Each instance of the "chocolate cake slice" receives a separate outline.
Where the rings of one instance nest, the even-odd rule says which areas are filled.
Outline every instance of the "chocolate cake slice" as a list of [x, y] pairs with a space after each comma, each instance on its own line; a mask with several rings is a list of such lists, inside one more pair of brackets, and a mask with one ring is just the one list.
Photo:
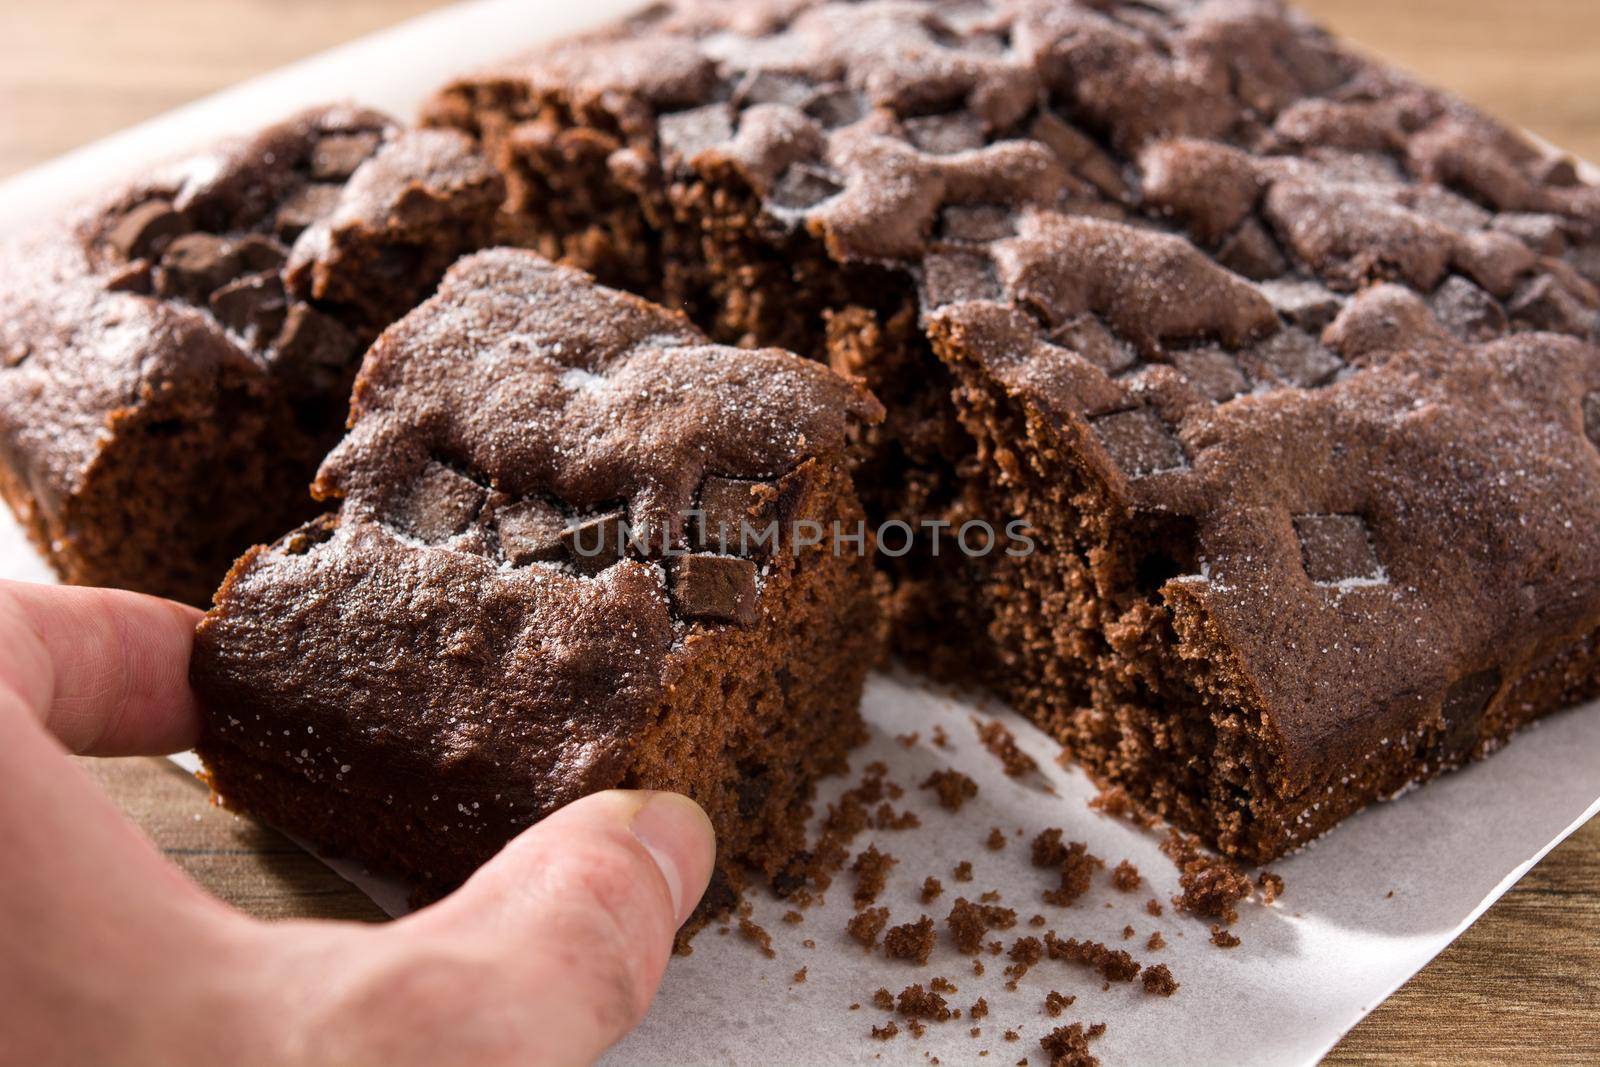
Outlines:
[[915, 552], [893, 562], [895, 642], [910, 663], [992, 686], [1065, 743], [1094, 775], [1233, 855], [1263, 861], [1308, 840], [1361, 806], [1493, 749], [1521, 723], [1599, 691], [1600, 349], [1600, 192], [1568, 157], [1536, 146], [1464, 104], [1360, 57], [1275, 0], [866, 0], [684, 0], [448, 86], [428, 108], [427, 121], [474, 135], [507, 177], [509, 205], [541, 248], [679, 307], [724, 342], [782, 345], [861, 375], [889, 409], [857, 480], [872, 519], [961, 524], [1024, 517], [1035, 529], [1031, 554]]
[[321, 468], [314, 491], [338, 509], [238, 561], [198, 632], [191, 678], [208, 714], [200, 755], [223, 802], [437, 891], [461, 881], [517, 832], [567, 801], [609, 786], [683, 791], [704, 806], [718, 833], [724, 891], [752, 870], [773, 878], [800, 852], [812, 779], [839, 766], [862, 732], [857, 710], [864, 675], [883, 639], [868, 556], [835, 550], [829, 530], [858, 531], [862, 520], [844, 452], [852, 425], [882, 416], [868, 393], [823, 366], [777, 350], [742, 351], [710, 344], [686, 319], [521, 250], [497, 249], [465, 258], [448, 271], [437, 294], [384, 333], [366, 357], [354, 390], [350, 431]]
[[381, 329], [422, 299], [457, 255], [489, 244], [504, 191], [502, 181], [462, 135], [446, 131], [403, 131], [383, 115], [344, 106], [302, 113], [284, 123], [182, 160], [19, 242], [0, 257], [0, 492], [64, 581], [119, 586], [204, 604], [238, 553], [316, 514], [306, 486], [343, 425], [349, 386], [361, 354]]

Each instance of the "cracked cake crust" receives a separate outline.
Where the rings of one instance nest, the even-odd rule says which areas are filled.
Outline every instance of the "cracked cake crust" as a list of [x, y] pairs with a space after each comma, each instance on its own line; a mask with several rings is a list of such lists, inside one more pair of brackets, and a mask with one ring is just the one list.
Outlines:
[[[784, 345], [860, 375], [886, 403], [858, 479], [871, 517], [948, 520], [1024, 515], [1040, 530], [1040, 549], [1023, 561], [912, 558], [891, 566], [897, 647], [906, 656], [996, 688], [1071, 748], [1088, 770], [1231, 854], [1263, 861], [1310, 839], [1362, 805], [1494, 748], [1522, 722], [1600, 691], [1593, 636], [1600, 619], [1593, 536], [1600, 513], [1599, 191], [1569, 158], [1535, 145], [1464, 104], [1362, 58], [1274, 0], [753, 3], [685, 1], [451, 84], [429, 105], [427, 121], [473, 134], [508, 178], [509, 204], [537, 245], [678, 306], [727, 342]], [[948, 648], [938, 635], [974, 633], [988, 640]]]

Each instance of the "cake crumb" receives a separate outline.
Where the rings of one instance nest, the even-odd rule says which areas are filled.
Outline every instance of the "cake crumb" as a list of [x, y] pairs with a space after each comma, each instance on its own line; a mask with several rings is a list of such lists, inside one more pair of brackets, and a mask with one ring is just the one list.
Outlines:
[[933, 876], [928, 876], [924, 881], [921, 891], [920, 898], [923, 903], [928, 903], [940, 896], [943, 891], [942, 881]]
[[1143, 881], [1141, 874], [1137, 867], [1125, 858], [1114, 867], [1110, 876], [1113, 887], [1120, 891], [1128, 893], [1134, 892], [1139, 888]]
[[1034, 914], [1029, 920], [1029, 925], [1035, 927], [1041, 927], [1045, 925], [1047, 921], [1045, 917], [1041, 914]]
[[1105, 1032], [1105, 1024], [1096, 1024], [1086, 1029], [1080, 1022], [1056, 1028], [1040, 1040], [1040, 1046], [1050, 1057], [1050, 1067], [1098, 1067], [1099, 1060], [1089, 1052], [1089, 1044]]
[[885, 953], [889, 958], [912, 960], [919, 964], [925, 964], [930, 957], [936, 937], [934, 921], [924, 914], [915, 922], [893, 927], [884, 936]]
[[801, 912], [794, 910], [789, 910], [783, 914], [782, 921], [790, 925], [797, 925], [804, 922], [804, 916]]
[[921, 827], [920, 816], [910, 809], [896, 812], [888, 801], [883, 801], [875, 810], [872, 822], [873, 827], [880, 830], [895, 831], [903, 831]]
[[870, 845], [857, 855], [851, 868], [857, 879], [852, 898], [857, 908], [862, 908], [873, 903], [885, 887], [889, 870], [899, 862], [890, 854], [879, 852], [875, 845]]
[[1211, 928], [1211, 942], [1219, 948], [1233, 948], [1241, 944], [1241, 939], [1222, 926], [1214, 924]]
[[907, 1028], [914, 1038], [920, 1038], [926, 1033], [926, 1027], [919, 1019], [910, 1019], [907, 1024]]
[[1146, 902], [1145, 909], [1151, 916], [1160, 917], [1164, 911], [1162, 904], [1156, 898], [1151, 898]]
[[996, 890], [989, 890], [982, 893], [979, 898], [982, 903], [993, 903], [998, 902], [1001, 898], [1001, 894]]
[[1146, 942], [1146, 949], [1149, 951], [1158, 951], [1166, 947], [1166, 941], [1160, 931], [1155, 931], [1149, 937]]
[[1179, 983], [1174, 979], [1166, 964], [1157, 964], [1145, 968], [1142, 973], [1141, 979], [1145, 992], [1149, 994], [1169, 997], [1173, 995], [1179, 987]]
[[1020, 1036], [1017, 1031], [1008, 1029], [1003, 1034], [1004, 1041], [1013, 1042], [1020, 1040]]
[[951, 1015], [946, 1000], [939, 993], [924, 989], [921, 984], [912, 984], [903, 989], [899, 995], [897, 1003], [897, 1012], [904, 1017], [947, 1021]]
[[806, 982], [807, 978], [807, 967], [802, 966], [792, 975], [792, 984], [802, 984]]
[[1125, 925], [1122, 932], [1122, 940], [1131, 940], [1135, 935], [1135, 930], [1133, 926], [1129, 925]]
[[932, 773], [921, 784], [921, 788], [934, 790], [940, 807], [952, 812], [958, 812], [967, 801], [976, 797], [978, 792], [977, 784], [969, 777], [953, 769], [946, 768]]
[[815, 949], [816, 945], [815, 940], [808, 938], [802, 941], [802, 946], [807, 949]]
[[879, 936], [887, 924], [889, 912], [886, 907], [867, 908], [852, 917], [847, 924], [848, 935], [869, 951], [875, 947]]
[[1098, 857], [1087, 851], [1087, 846], [1082, 842], [1070, 842], [1060, 853], [1059, 867], [1060, 883], [1056, 889], [1046, 891], [1041, 895], [1045, 902], [1058, 906], [1069, 906], [1088, 892], [1092, 885], [1094, 872], [1104, 866], [1104, 862]]
[[1004, 773], [1011, 777], [1022, 777], [1037, 770], [1038, 765], [1034, 759], [1019, 748], [1014, 735], [1005, 725], [995, 720], [984, 722], [974, 718], [979, 740], [990, 753], [1001, 762]]
[[984, 936], [992, 929], [1009, 929], [1015, 926], [1016, 915], [1013, 909], [987, 904], [974, 904], [966, 899], [957, 897], [945, 921], [955, 948], [964, 954], [975, 955], [981, 950]]
[[874, 1026], [871, 1030], [872, 1038], [883, 1041], [891, 1040], [901, 1031], [895, 1020], [890, 1019], [881, 1027]]
[[1205, 851], [1198, 838], [1170, 828], [1161, 848], [1179, 870], [1181, 894], [1172, 900], [1179, 909], [1199, 916], [1219, 918], [1226, 924], [1237, 921], [1236, 903], [1252, 895], [1253, 889], [1251, 881], [1233, 862]]
[[914, 748], [920, 739], [920, 734], [914, 731], [904, 734], [896, 735], [896, 741], [904, 748], [909, 749]]
[[1046, 995], [1044, 1005], [1046, 1012], [1052, 1017], [1059, 1017], [1065, 1009], [1075, 1002], [1076, 997], [1072, 995], [1064, 995], [1051, 989]]
[[[1263, 904], [1270, 905], [1277, 899], [1282, 896], [1286, 887], [1284, 880], [1281, 876], [1273, 872], [1262, 870], [1257, 877], [1257, 884], [1261, 891]], [[1392, 889], [1389, 895], [1393, 895]]]
[[986, 969], [981, 959], [974, 958], [972, 962], [972, 969], [975, 976], [983, 976]]
[[1007, 843], [1007, 837], [999, 827], [992, 827], [985, 843], [987, 848], [992, 851], [999, 851], [1004, 849]]
[[974, 1020], [985, 1018], [989, 1013], [989, 1008], [986, 999], [980, 996], [968, 1010], [967, 1014], [969, 1019]]
[[942, 726], [936, 725], [931, 728], [931, 739], [935, 747], [942, 749], [947, 749], [950, 747], [947, 733]]
[[766, 958], [775, 958], [776, 954], [772, 947], [772, 939], [770, 933], [758, 924], [746, 917], [741, 916], [738, 921], [738, 928], [741, 936], [756, 945]]
[[1095, 969], [1108, 981], [1127, 982], [1137, 976], [1141, 967], [1127, 952], [1111, 948], [1094, 940], [1081, 942], [1074, 938], [1060, 939], [1051, 931], [1045, 935], [1044, 942], [1047, 953], [1052, 960], [1064, 960]]
[[954, 879], [959, 882], [970, 882], [973, 877], [973, 867], [970, 860], [963, 860], [958, 863], [954, 869], [953, 874]]
[[1044, 954], [1044, 949], [1040, 940], [1032, 936], [1025, 936], [1014, 941], [1007, 956], [1014, 962], [1003, 971], [1009, 977], [1005, 987], [1010, 990], [1015, 990], [1018, 983]]

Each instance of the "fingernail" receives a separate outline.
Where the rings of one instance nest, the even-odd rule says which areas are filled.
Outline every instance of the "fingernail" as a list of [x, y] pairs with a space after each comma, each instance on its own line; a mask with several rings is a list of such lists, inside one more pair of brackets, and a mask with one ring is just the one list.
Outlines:
[[667, 883], [677, 922], [681, 925], [698, 902], [710, 878], [710, 862], [715, 852], [715, 837], [708, 818], [697, 804], [683, 795], [667, 792], [654, 793], [634, 815], [630, 824], [630, 830], [650, 855]]

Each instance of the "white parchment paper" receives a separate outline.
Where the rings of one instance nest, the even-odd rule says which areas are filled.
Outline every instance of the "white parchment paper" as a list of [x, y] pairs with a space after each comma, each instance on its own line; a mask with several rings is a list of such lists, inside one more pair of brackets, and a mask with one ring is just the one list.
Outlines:
[[[1011, 992], [1004, 989], [1004, 958], [988, 957], [982, 978], [942, 938], [927, 969], [868, 955], [843, 935], [851, 911], [848, 872], [798, 926], [781, 921], [786, 905], [756, 893], [754, 918], [773, 935], [776, 958], [768, 959], [735, 934], [702, 933], [691, 957], [674, 959], [661, 994], [643, 1026], [608, 1055], [607, 1064], [894, 1064], [1046, 1062], [1037, 1039], [1063, 1022], [1106, 1022], [1108, 1031], [1093, 1048], [1107, 1064], [1308, 1064], [1316, 1062], [1342, 1034], [1447, 945], [1537, 860], [1600, 809], [1600, 708], [1562, 712], [1526, 731], [1496, 757], [1355, 817], [1320, 841], [1273, 867], [1288, 881], [1288, 893], [1272, 908], [1246, 904], [1234, 929], [1244, 944], [1228, 951], [1210, 945], [1208, 926], [1168, 909], [1160, 919], [1143, 910], [1151, 895], [1165, 903], [1176, 890], [1176, 871], [1158, 851], [1156, 836], [1088, 810], [1091, 788], [1081, 773], [1056, 767], [1052, 742], [1004, 708], [967, 702], [904, 677], [877, 676], [870, 681], [864, 711], [873, 735], [852, 766], [880, 759], [909, 794], [933, 770], [953, 765], [979, 782], [980, 795], [955, 816], [912, 794], [895, 803], [923, 814], [918, 830], [862, 834], [899, 859], [882, 900], [897, 924], [927, 913], [941, 922], [955, 896], [994, 890], [1025, 919], [1003, 939], [1040, 933], [1024, 921], [1037, 911], [1060, 936], [1097, 939], [1171, 968], [1182, 987], [1172, 999], [1146, 996], [1137, 983], [1105, 989], [1091, 972], [1043, 960]], [[591, 0], [584, 4], [482, 0], [442, 11], [253, 81], [63, 157], [0, 185], [0, 234], [13, 231], [133, 168], [328, 99], [354, 99], [407, 117], [449, 75], [637, 7], [635, 0]], [[1054, 825], [1111, 863], [1129, 858], [1148, 880], [1137, 894], [1118, 894], [1102, 874], [1091, 893], [1068, 910], [1045, 905], [1038, 896], [1050, 883], [1027, 863], [1027, 840]], [[960, 987], [950, 1003], [963, 1008], [982, 995], [991, 1007], [976, 1039], [967, 1020], [932, 1025], [923, 1037], [874, 1042], [867, 1033], [888, 1016], [870, 1007], [872, 991], [926, 981], [943, 974]], [[1042, 768], [1022, 782], [1006, 778], [974, 736], [973, 714], [1004, 719]], [[52, 581], [7, 513], [0, 509], [0, 577]], [[403, 909], [404, 889], [343, 862], [332, 865], [393, 914]], [[1057, 1020], [1043, 1013], [1044, 994], [1053, 989], [1078, 998]], [[917, 894], [930, 873], [944, 881], [944, 896], [924, 907]], [[974, 881], [958, 884], [950, 872], [961, 859], [973, 861]], [[996, 825], [1008, 834], [1005, 850], [991, 852], [983, 842]], [[1160, 929], [1169, 947], [1146, 952], [1145, 938]], [[937, 723], [951, 738], [948, 751], [929, 743]], [[823, 802], [855, 780], [824, 783]], [[894, 738], [913, 731], [922, 739], [908, 749]]]

